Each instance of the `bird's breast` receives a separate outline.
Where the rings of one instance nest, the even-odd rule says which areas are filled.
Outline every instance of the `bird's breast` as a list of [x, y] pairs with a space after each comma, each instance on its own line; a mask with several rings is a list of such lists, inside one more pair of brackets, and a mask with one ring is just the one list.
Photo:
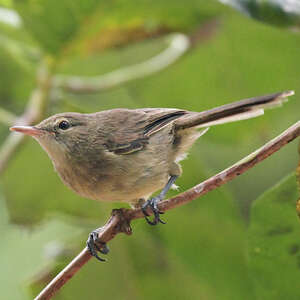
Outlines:
[[103, 161], [95, 162], [85, 162], [60, 165], [56, 165], [55, 168], [64, 183], [82, 197], [103, 201], [129, 202], [133, 202], [162, 188], [166, 183], [168, 179], [168, 167], [166, 161], [157, 161], [151, 162], [151, 158], [147, 157], [146, 152], [141, 155], [116, 155], [112, 153], [108, 153], [104, 164]]

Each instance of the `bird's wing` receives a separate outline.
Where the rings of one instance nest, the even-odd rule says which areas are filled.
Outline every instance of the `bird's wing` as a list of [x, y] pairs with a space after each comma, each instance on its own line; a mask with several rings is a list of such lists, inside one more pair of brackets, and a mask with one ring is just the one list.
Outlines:
[[109, 111], [110, 116], [106, 119], [109, 120], [106, 124], [107, 132], [107, 137], [105, 144], [106, 149], [109, 151], [119, 155], [130, 154], [142, 149], [147, 145], [149, 137], [163, 128], [178, 118], [188, 113], [187, 111], [175, 109], [169, 109], [149, 108], [147, 109], [137, 109], [135, 110], [119, 109]]
[[144, 135], [148, 137], [160, 130], [176, 119], [177, 119], [182, 116], [188, 114], [188, 111], [175, 109], [143, 109], [140, 111], [143, 111], [146, 115], [146, 121], [147, 125], [144, 128]]

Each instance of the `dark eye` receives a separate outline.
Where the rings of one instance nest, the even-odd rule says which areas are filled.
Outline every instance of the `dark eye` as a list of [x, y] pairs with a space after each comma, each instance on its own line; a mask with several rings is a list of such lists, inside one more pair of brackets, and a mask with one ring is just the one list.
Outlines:
[[69, 122], [65, 120], [64, 120], [60, 122], [58, 126], [59, 128], [63, 130], [67, 130], [70, 126]]

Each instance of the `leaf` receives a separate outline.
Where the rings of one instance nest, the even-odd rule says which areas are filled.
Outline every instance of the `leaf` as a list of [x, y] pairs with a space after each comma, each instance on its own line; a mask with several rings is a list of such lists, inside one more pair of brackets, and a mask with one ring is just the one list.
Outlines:
[[203, 21], [215, 15], [215, 5], [206, 5], [204, 10], [197, 0], [190, 1], [183, 7], [181, 1], [177, 0], [152, 3], [148, 1], [130, 1], [118, 0], [111, 2], [107, 2], [92, 0], [66, 0], [62, 1], [42, 0], [15, 0], [13, 5], [21, 16], [25, 27], [35, 38], [46, 52], [55, 55], [59, 55], [63, 53], [72, 53], [74, 49], [84, 55], [101, 49], [126, 43], [162, 33], [166, 31], [183, 30], [194, 27]]
[[224, 300], [239, 299], [247, 300], [253, 299], [253, 293], [247, 267], [247, 263], [245, 255], [246, 241], [245, 236], [245, 225], [235, 206], [233, 200], [223, 187], [208, 194], [177, 210], [168, 212], [166, 216], [168, 222], [166, 228], [160, 229], [160, 234], [167, 247], [169, 253], [175, 253], [195, 275], [198, 279], [201, 286], [204, 285], [210, 292], [210, 297], [205, 297], [202, 299], [220, 299]]
[[257, 297], [257, 299], [269, 300], [294, 299], [300, 299], [300, 291], [298, 287], [300, 272], [300, 225], [296, 210], [296, 203], [298, 196], [295, 174], [292, 174], [282, 181], [256, 201], [253, 206], [251, 212], [251, 218], [248, 236], [248, 245], [249, 265], [251, 274]]
[[87, 20], [87, 16], [90, 15], [98, 4], [98, 1], [94, 0], [88, 0], [84, 1], [76, 0], [54, 1], [48, 0], [41, 0], [35, 1], [29, 0], [21, 1], [17, 0], [14, 2], [16, 9], [22, 18], [25, 26], [32, 34], [40, 44], [44, 50], [53, 54], [57, 54], [63, 45], [72, 39], [73, 39], [80, 27], [82, 22]]
[[0, 194], [0, 233], [1, 237], [0, 258], [1, 271], [0, 278], [0, 283], [1, 295], [7, 299], [21, 300], [25, 298], [25, 282], [39, 270], [48, 265], [51, 260], [51, 254], [53, 247], [57, 249], [63, 249], [64, 247], [62, 240], [66, 240], [70, 234], [75, 237], [82, 232], [80, 228], [62, 221], [58, 219], [47, 222], [37, 227], [30, 232], [20, 227], [10, 224], [4, 198]]
[[300, 4], [298, 1], [278, 0], [218, 0], [221, 2], [230, 5], [244, 13], [260, 21], [283, 27], [299, 26], [300, 16]]
[[12, 7], [13, 3], [12, 4], [13, 0], [0, 0], [0, 5], [4, 7]]

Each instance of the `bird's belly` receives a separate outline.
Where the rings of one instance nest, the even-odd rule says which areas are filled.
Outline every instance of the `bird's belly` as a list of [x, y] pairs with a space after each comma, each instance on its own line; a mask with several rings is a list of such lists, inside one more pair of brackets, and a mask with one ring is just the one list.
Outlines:
[[140, 199], [145, 197], [145, 195], [150, 195], [156, 191], [164, 187], [168, 179], [168, 174], [161, 174], [154, 177], [145, 175], [141, 176], [124, 176], [120, 175], [116, 177], [112, 177], [108, 176], [100, 180], [94, 185], [93, 189], [90, 189], [86, 192], [88, 193], [87, 197], [97, 200], [107, 201], [134, 202]]
[[[107, 172], [101, 168], [97, 172], [89, 173], [82, 173], [82, 168], [80, 169], [81, 173], [73, 176], [65, 172], [58, 172], [65, 184], [78, 194], [83, 197], [101, 201], [125, 202], [134, 203], [148, 195], [150, 195], [156, 191], [162, 189], [167, 182], [169, 174], [167, 168], [162, 168], [163, 171], [158, 172], [155, 167], [145, 167], [132, 170], [130, 168], [123, 170], [117, 170], [113, 173], [111, 169]], [[79, 170], [72, 170], [72, 174], [76, 174]]]

